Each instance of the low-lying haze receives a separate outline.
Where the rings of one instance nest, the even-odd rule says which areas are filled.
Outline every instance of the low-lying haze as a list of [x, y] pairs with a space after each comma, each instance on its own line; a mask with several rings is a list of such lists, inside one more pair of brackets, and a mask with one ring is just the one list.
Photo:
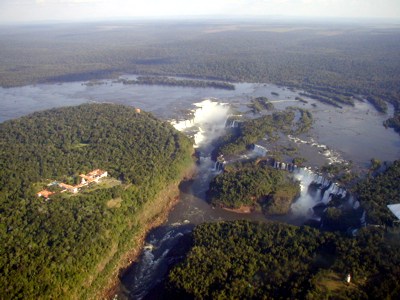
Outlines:
[[38, 22], [47, 21], [73, 21], [127, 18], [165, 18], [211, 16], [225, 17], [252, 16], [273, 16], [327, 18], [381, 18], [400, 19], [400, 1], [396, 0], [268, 0], [194, 0], [190, 1], [180, 0], [150, 0], [146, 1], [140, 0], [0, 0], [0, 23]]

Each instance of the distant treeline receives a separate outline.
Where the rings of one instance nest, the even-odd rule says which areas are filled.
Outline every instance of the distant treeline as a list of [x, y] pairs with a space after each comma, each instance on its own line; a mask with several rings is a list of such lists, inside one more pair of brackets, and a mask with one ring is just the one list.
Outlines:
[[[379, 111], [386, 112], [386, 102], [392, 103], [396, 111], [400, 111], [400, 29], [395, 27], [386, 28], [363, 25], [359, 27], [343, 24], [317, 24], [306, 29], [303, 24], [278, 24], [228, 22], [221, 24], [196, 22], [184, 25], [173, 21], [158, 24], [154, 22], [116, 24], [116, 28], [108, 31], [101, 30], [101, 24], [46, 26], [28, 29], [8, 27], [0, 32], [0, 85], [6, 87], [45, 82], [69, 81], [113, 77], [126, 73], [144, 75], [175, 76], [234, 82], [260, 82], [273, 83], [302, 90], [316, 99], [335, 106], [352, 105], [359, 96], [366, 97]], [[225, 30], [225, 25], [232, 25], [236, 30]]]
[[233, 90], [235, 89], [235, 85], [230, 83], [225, 82], [211, 81], [200, 80], [184, 79], [177, 79], [169, 77], [159, 76], [140, 76], [135, 80], [119, 79], [118, 82], [122, 82], [124, 84], [132, 84], [155, 85], [175, 86], [186, 87], [211, 88]]

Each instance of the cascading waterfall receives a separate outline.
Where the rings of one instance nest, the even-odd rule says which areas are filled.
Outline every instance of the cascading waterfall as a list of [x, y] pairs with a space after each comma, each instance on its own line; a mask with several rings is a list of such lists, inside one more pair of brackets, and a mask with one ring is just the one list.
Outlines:
[[222, 171], [224, 167], [224, 163], [219, 161], [216, 161], [214, 166], [214, 170], [217, 171]]
[[290, 172], [293, 172], [298, 168], [297, 165], [291, 163], [287, 163], [276, 161], [274, 161], [274, 165], [272, 166], [276, 169], [287, 170]]
[[238, 128], [239, 126], [240, 121], [239, 121], [236, 119], [234, 119], [243, 116], [241, 115], [229, 115], [226, 120], [225, 125], [226, 128]]
[[[196, 108], [192, 110], [193, 118], [189, 120], [184, 120], [179, 122], [173, 121], [171, 122], [177, 130], [186, 132], [190, 131], [194, 132], [193, 136], [195, 141], [194, 147], [201, 148], [201, 153], [199, 161], [202, 166], [205, 161], [207, 166], [211, 163], [209, 150], [208, 147], [213, 140], [223, 135], [226, 127], [237, 127], [238, 123], [236, 120], [230, 121], [228, 112], [230, 108], [227, 104], [214, 101], [208, 99], [199, 103], [195, 103]], [[223, 170], [225, 162], [223, 158], [219, 158], [210, 168], [210, 170], [219, 172]]]
[[240, 125], [239, 124], [236, 120], [227, 120], [226, 123], [225, 127], [232, 128], [236, 128]]
[[292, 204], [291, 209], [294, 214], [303, 216], [307, 217], [311, 217], [313, 213], [312, 208], [317, 204], [317, 200], [313, 197], [312, 197], [308, 191], [309, 186], [315, 181], [315, 174], [309, 170], [304, 168], [299, 168], [296, 172], [294, 178], [300, 182], [300, 196], [295, 203]]
[[[346, 195], [347, 193], [345, 189], [340, 187], [335, 183], [325, 178], [321, 175], [317, 174], [306, 168], [297, 168], [294, 172], [294, 178], [300, 182], [300, 190], [301, 188], [300, 196], [292, 206], [292, 212], [297, 215], [308, 217], [312, 217], [314, 213], [313, 211], [313, 207], [319, 204], [327, 204], [331, 201], [332, 195], [336, 195], [341, 196], [342, 200]], [[309, 187], [313, 184], [319, 185], [314, 195], [310, 194]], [[348, 200], [353, 202], [348, 204], [355, 209], [354, 200], [352, 197]], [[275, 162], [274, 168], [280, 168], [279, 162]]]

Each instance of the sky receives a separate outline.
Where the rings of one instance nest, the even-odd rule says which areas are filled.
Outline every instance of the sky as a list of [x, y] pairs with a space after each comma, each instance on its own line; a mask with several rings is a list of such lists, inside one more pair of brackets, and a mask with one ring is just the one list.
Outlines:
[[70, 21], [106, 19], [155, 18], [160, 18], [218, 16], [228, 17], [253, 16], [264, 16], [307, 17], [330, 18], [334, 17], [349, 18], [371, 18], [400, 19], [400, 0], [0, 0], [0, 23], [6, 23], [54, 21]]

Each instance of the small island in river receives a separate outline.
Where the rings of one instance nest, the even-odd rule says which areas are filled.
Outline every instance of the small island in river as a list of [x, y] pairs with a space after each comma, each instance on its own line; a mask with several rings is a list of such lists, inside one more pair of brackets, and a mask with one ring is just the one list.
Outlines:
[[252, 210], [261, 210], [267, 214], [287, 214], [295, 197], [300, 193], [299, 183], [289, 178], [284, 170], [277, 170], [266, 164], [261, 164], [256, 165], [250, 162], [236, 167], [230, 166], [228, 170], [220, 174], [213, 179], [210, 184], [210, 188], [208, 192], [211, 204], [220, 207], [239, 212], [249, 212]]
[[124, 84], [134, 84], [147, 85], [176, 86], [183, 87], [206, 88], [213, 88], [218, 89], [233, 90], [235, 89], [235, 85], [229, 82], [217, 81], [202, 80], [196, 79], [178, 79], [170, 77], [160, 76], [140, 76], [135, 79], [137, 80], [118, 79], [117, 82], [121, 82]]

